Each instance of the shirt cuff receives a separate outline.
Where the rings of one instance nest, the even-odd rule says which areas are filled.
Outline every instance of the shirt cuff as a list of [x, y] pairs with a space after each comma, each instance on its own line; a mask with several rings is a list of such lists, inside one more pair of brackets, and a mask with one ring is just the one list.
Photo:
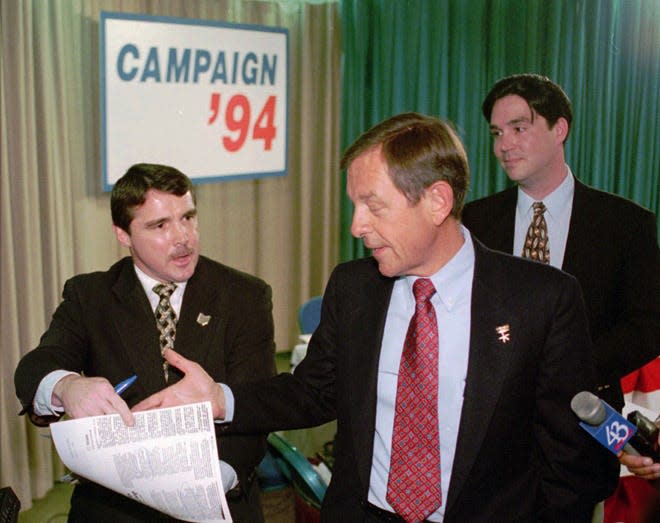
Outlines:
[[225, 409], [226, 413], [224, 419], [218, 419], [214, 420], [215, 423], [220, 424], [228, 423], [233, 421], [234, 409], [234, 405], [235, 403], [233, 394], [230, 388], [225, 384], [219, 383], [224, 392], [225, 400]]
[[234, 488], [238, 485], [238, 478], [236, 473], [232, 466], [226, 462], [219, 460], [221, 477], [223, 488], [225, 493]]
[[64, 370], [56, 370], [46, 375], [41, 381], [37, 389], [33, 402], [34, 413], [40, 416], [58, 415], [65, 411], [63, 407], [57, 407], [52, 404], [52, 395], [56, 384], [63, 378], [68, 375], [79, 375], [78, 373]]

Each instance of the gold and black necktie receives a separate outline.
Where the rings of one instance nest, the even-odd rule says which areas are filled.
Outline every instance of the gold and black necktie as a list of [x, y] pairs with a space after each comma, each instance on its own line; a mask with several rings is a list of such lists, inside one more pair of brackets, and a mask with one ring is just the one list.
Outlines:
[[532, 220], [528, 229], [522, 253], [522, 257], [548, 264], [550, 261], [550, 252], [549, 248], [547, 226], [544, 216], [546, 208], [543, 202], [534, 202], [533, 207], [534, 212]]
[[[160, 335], [160, 341], [161, 355], [168, 348], [173, 349], [176, 332], [176, 323], [177, 321], [176, 314], [170, 302], [170, 297], [177, 286], [172, 282], [167, 284], [157, 284], [152, 289], [159, 295], [160, 299], [155, 311], [155, 314]], [[165, 381], [168, 382], [168, 362], [163, 360], [163, 369]]]

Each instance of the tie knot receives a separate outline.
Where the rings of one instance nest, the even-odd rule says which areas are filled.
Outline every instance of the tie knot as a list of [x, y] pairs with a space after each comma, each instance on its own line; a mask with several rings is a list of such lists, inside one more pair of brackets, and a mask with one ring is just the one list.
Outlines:
[[545, 204], [541, 201], [533, 203], [533, 207], [534, 215], [539, 215], [544, 213], [546, 209]]
[[175, 290], [177, 285], [173, 283], [161, 284], [154, 285], [153, 291], [159, 295], [161, 299], [164, 298], [169, 298]]
[[431, 280], [427, 278], [419, 278], [414, 282], [413, 287], [413, 293], [415, 297], [416, 303], [423, 303], [427, 301], [432, 297], [436, 290]]

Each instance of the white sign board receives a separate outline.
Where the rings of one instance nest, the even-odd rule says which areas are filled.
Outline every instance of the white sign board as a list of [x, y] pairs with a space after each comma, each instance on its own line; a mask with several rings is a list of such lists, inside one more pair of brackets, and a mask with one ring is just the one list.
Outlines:
[[288, 30], [281, 28], [230, 24], [222, 22], [102, 12], [100, 21], [101, 87], [101, 146], [103, 189], [108, 191], [132, 164], [145, 162], [171, 165], [185, 173], [196, 183], [287, 174]]

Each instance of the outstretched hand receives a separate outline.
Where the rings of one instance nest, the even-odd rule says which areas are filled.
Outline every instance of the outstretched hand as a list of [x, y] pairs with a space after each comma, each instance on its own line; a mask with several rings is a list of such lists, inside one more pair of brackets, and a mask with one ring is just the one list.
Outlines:
[[170, 364], [180, 370], [184, 375], [182, 380], [152, 395], [135, 405], [131, 410], [134, 412], [207, 401], [211, 402], [214, 419], [223, 419], [225, 415], [225, 403], [224, 392], [221, 386], [213, 380], [203, 368], [197, 363], [187, 359], [171, 349], [164, 351], [164, 357]]
[[76, 418], [119, 413], [126, 425], [134, 426], [134, 416], [123, 399], [116, 393], [113, 387], [107, 379], [100, 377], [86, 377], [70, 374], [58, 381], [53, 390], [52, 403], [59, 407], [63, 407], [66, 414], [72, 418]]

